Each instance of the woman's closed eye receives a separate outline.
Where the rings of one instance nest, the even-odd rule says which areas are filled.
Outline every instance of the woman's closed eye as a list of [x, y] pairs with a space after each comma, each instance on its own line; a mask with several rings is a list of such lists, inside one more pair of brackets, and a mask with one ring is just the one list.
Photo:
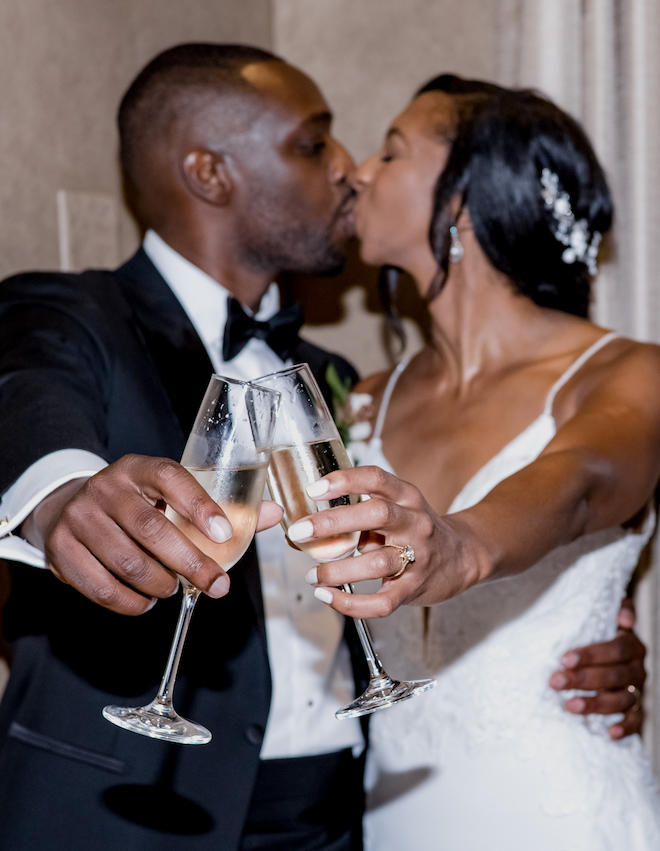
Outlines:
[[380, 160], [382, 163], [386, 163], [390, 162], [396, 158], [396, 153], [393, 146], [389, 139], [381, 150], [380, 155]]

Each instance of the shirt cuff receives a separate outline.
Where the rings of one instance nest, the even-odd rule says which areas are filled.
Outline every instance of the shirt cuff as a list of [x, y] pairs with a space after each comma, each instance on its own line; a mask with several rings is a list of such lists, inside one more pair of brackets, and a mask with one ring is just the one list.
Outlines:
[[106, 461], [93, 453], [83, 450], [68, 449], [57, 451], [41, 458], [27, 469], [5, 493], [0, 502], [0, 558], [23, 562], [36, 567], [46, 567], [43, 553], [23, 539], [9, 534], [21, 524], [24, 520], [41, 501], [60, 486], [75, 479], [92, 476], [108, 465]]

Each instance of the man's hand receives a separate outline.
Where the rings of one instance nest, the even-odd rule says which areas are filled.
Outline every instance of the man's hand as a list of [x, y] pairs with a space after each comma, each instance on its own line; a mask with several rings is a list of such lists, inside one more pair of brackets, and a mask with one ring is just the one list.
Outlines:
[[[632, 631], [635, 624], [635, 614], [632, 600], [624, 599], [617, 619], [619, 627], [617, 637], [611, 641], [568, 651], [562, 658], [563, 670], [554, 673], [550, 679], [550, 686], [556, 690], [575, 689], [597, 691], [594, 697], [575, 697], [567, 701], [565, 708], [571, 713], [584, 715], [592, 713], [603, 714], [624, 713], [624, 720], [608, 728], [611, 739], [620, 739], [635, 733], [640, 733], [643, 719], [641, 703], [637, 698], [641, 694], [646, 677], [644, 667], [645, 647]], [[634, 687], [638, 692], [630, 691], [629, 686]]]
[[[222, 597], [229, 591], [229, 576], [215, 561], [200, 550], [163, 514], [162, 507], [166, 502], [211, 541], [221, 544], [232, 536], [231, 525], [216, 503], [181, 465], [169, 459], [128, 455], [88, 479], [79, 479], [64, 485], [44, 500], [22, 524], [21, 533], [32, 544], [43, 550], [49, 567], [60, 580], [73, 586], [94, 602], [121, 614], [136, 615], [149, 610], [159, 598], [171, 597], [178, 589], [178, 573], [212, 597]], [[258, 530], [275, 525], [281, 517], [281, 508], [265, 502]]]

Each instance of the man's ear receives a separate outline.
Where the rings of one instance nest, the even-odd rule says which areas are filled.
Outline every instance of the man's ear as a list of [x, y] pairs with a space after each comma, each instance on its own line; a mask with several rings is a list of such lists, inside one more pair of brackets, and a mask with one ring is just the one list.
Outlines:
[[189, 190], [198, 198], [216, 206], [225, 206], [229, 201], [233, 188], [233, 181], [223, 154], [214, 152], [204, 148], [195, 148], [187, 154], [183, 161], [183, 172], [184, 180]]

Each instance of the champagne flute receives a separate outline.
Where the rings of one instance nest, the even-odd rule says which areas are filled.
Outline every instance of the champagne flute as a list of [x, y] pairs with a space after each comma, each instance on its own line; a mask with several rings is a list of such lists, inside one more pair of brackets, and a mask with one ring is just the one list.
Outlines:
[[[279, 393], [257, 385], [213, 375], [180, 461], [222, 509], [233, 527], [233, 536], [225, 543], [214, 543], [185, 518], [168, 506], [165, 515], [204, 553], [228, 571], [244, 555], [254, 535], [266, 481], [266, 474], [279, 403]], [[144, 707], [105, 706], [102, 714], [109, 721], [125, 729], [154, 738], [185, 744], [207, 744], [213, 736], [204, 726], [180, 717], [174, 708], [172, 698], [178, 668], [187, 631], [200, 591], [186, 579], [179, 577], [183, 592], [182, 606], [165, 671], [156, 698]]]
[[[280, 392], [282, 396], [268, 472], [268, 482], [271, 498], [284, 508], [282, 523], [285, 534], [291, 525], [301, 518], [331, 507], [355, 504], [360, 501], [360, 495], [352, 494], [326, 501], [313, 500], [307, 496], [306, 486], [331, 472], [353, 466], [315, 380], [307, 364], [301, 364], [258, 379], [259, 383]], [[367, 625], [362, 619], [354, 619], [358, 635], [369, 669], [370, 681], [365, 692], [349, 705], [336, 712], [336, 718], [346, 718], [366, 715], [428, 690], [436, 684], [434, 679], [407, 681], [394, 680], [386, 673], [375, 650]], [[354, 532], [295, 544], [318, 562], [335, 561], [356, 553], [360, 532]], [[348, 584], [341, 586], [346, 593], [354, 593], [353, 585]]]

